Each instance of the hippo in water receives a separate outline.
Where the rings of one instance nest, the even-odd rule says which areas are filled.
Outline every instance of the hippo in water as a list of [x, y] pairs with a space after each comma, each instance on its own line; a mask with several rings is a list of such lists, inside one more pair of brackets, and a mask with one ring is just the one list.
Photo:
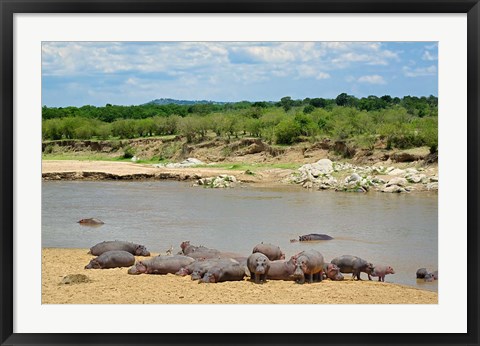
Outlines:
[[269, 244], [265, 244], [262, 242], [254, 247], [252, 253], [261, 253], [268, 257], [269, 260], [271, 261], [285, 259], [285, 254], [281, 251], [280, 247], [275, 245]]
[[307, 250], [293, 256], [291, 258], [295, 261], [296, 267], [294, 275], [300, 276], [302, 278], [296, 282], [302, 285], [307, 277], [309, 283], [313, 283], [315, 281], [321, 282], [323, 278], [323, 271], [324, 259], [323, 255], [319, 252], [315, 250], [311, 249], [312, 250]]
[[425, 281], [428, 282], [433, 282], [435, 279], [433, 274], [431, 273], [427, 273], [424, 278]]
[[352, 279], [358, 278], [356, 279], [361, 281], [360, 273], [363, 272], [367, 273], [369, 281], [371, 279], [370, 275], [373, 270], [373, 265], [365, 260], [360, 258], [356, 256], [347, 255], [343, 255], [332, 260], [331, 263], [336, 265], [340, 268], [340, 272], [345, 273], [352, 273]]
[[435, 280], [438, 280], [438, 271], [430, 272], [428, 272], [426, 268], [419, 268], [416, 273], [416, 278], [419, 279], [423, 279], [428, 282], [431, 282]]
[[306, 235], [301, 235], [298, 240], [294, 239], [290, 240], [290, 242], [295, 242], [299, 241], [302, 242], [311, 241], [330, 240], [334, 239], [334, 238], [328, 235], [324, 234], [308, 234]]
[[105, 241], [100, 243], [99, 243], [92, 247], [89, 252], [90, 254], [98, 256], [105, 252], [115, 250], [121, 250], [126, 251], [134, 255], [139, 256], [150, 256], [150, 252], [146, 248], [144, 245], [141, 245], [130, 242], [124, 241]]
[[247, 262], [247, 267], [250, 272], [251, 280], [258, 284], [266, 281], [270, 266], [270, 261], [267, 256], [261, 253], [253, 253], [248, 257]]
[[199, 281], [199, 283], [213, 283], [229, 281], [239, 281], [243, 280], [246, 275], [244, 267], [237, 263], [230, 263], [232, 264], [223, 265], [219, 264], [212, 267], [207, 271]]
[[333, 281], [342, 281], [344, 278], [342, 274], [340, 272], [340, 268], [334, 264], [330, 263], [324, 263], [323, 268], [323, 278], [328, 278]]
[[385, 276], [388, 274], [395, 274], [395, 273], [394, 269], [390, 266], [379, 265], [375, 265], [373, 270], [371, 274], [372, 277], [378, 277], [378, 281], [384, 282], [385, 280]]
[[131, 253], [124, 251], [119, 251], [115, 250], [113, 251], [109, 251], [105, 252], [99, 256], [91, 260], [89, 264], [85, 266], [85, 269], [104, 269], [122, 267], [129, 267], [135, 263], [135, 257]]
[[417, 279], [421, 279], [425, 278], [425, 276], [428, 272], [426, 268], [419, 268], [416, 272], [416, 277]]
[[188, 256], [178, 255], [173, 256], [158, 256], [142, 261], [138, 261], [128, 270], [128, 274], [136, 275], [144, 273], [147, 274], [174, 274], [181, 270], [181, 268], [186, 267], [196, 260]]
[[98, 219], [94, 218], [89, 218], [85, 219], [82, 219], [76, 222], [82, 225], [94, 226], [97, 225], [103, 225], [104, 223], [104, 222]]
[[287, 261], [283, 259], [270, 262], [270, 267], [268, 272], [267, 279], [275, 280], [294, 281], [301, 280], [303, 277], [303, 275], [298, 273], [295, 275], [296, 264], [294, 259], [292, 257]]

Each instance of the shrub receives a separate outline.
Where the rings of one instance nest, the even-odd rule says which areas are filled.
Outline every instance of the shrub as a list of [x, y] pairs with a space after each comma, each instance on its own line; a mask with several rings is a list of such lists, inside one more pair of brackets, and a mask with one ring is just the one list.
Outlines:
[[280, 122], [275, 128], [275, 136], [277, 144], [286, 144], [288, 145], [296, 142], [301, 134], [301, 128], [299, 124], [293, 119], [287, 119]]

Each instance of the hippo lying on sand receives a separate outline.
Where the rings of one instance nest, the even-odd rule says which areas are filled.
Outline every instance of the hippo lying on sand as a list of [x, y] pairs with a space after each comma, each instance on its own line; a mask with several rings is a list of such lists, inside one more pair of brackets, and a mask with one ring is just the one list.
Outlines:
[[262, 242], [254, 247], [252, 253], [261, 253], [268, 257], [269, 260], [271, 261], [285, 259], [285, 254], [281, 251], [280, 247], [275, 245], [269, 244], [265, 244]]
[[191, 245], [189, 241], [183, 241], [180, 246], [182, 250], [182, 252], [178, 254], [183, 254], [198, 260], [204, 259], [223, 258], [238, 258], [242, 256], [239, 254], [227, 252], [223, 252], [216, 249], [213, 249], [202, 246], [197, 246]]
[[191, 275], [191, 280], [198, 280], [202, 278], [206, 272], [207, 272], [212, 268], [216, 266], [225, 266], [235, 264], [239, 265], [239, 262], [233, 259], [225, 258], [217, 258], [213, 259], [197, 260], [182, 268], [174, 274], [182, 276]]
[[363, 272], [367, 273], [369, 281], [371, 279], [370, 275], [373, 270], [373, 265], [365, 260], [360, 258], [356, 256], [347, 255], [343, 255], [332, 260], [331, 263], [336, 265], [340, 268], [340, 272], [345, 273], [352, 273], [352, 279], [358, 278], [356, 279], [361, 281], [360, 273]]
[[85, 219], [82, 219], [77, 222], [78, 223], [82, 225], [100, 225], [104, 224], [104, 222], [98, 219], [94, 218], [89, 218]]
[[290, 242], [295, 242], [299, 241], [302, 242], [311, 241], [330, 240], [334, 239], [334, 238], [328, 235], [324, 234], [309, 234], [300, 236], [298, 240], [294, 239], [291, 239]]
[[395, 274], [395, 273], [394, 269], [390, 266], [379, 265], [375, 265], [374, 268], [374, 269], [371, 274], [372, 277], [378, 277], [378, 281], [384, 282], [385, 280], [385, 276], [388, 274]]
[[247, 266], [250, 273], [251, 280], [258, 284], [266, 281], [270, 266], [270, 262], [267, 256], [261, 253], [253, 253], [248, 257], [247, 262]]
[[118, 251], [109, 251], [105, 252], [99, 256], [91, 260], [89, 264], [85, 266], [85, 269], [104, 269], [122, 267], [129, 267], [135, 263], [135, 257], [131, 253], [124, 251]]
[[139, 256], [150, 256], [150, 252], [146, 250], [146, 246], [124, 241], [106, 241], [97, 244], [90, 249], [89, 253], [96, 256], [100, 255], [105, 252], [115, 250], [119, 250], [126, 251], [134, 255]]
[[292, 257], [289, 261], [283, 260], [270, 261], [270, 267], [267, 275], [267, 279], [276, 280], [295, 281], [303, 279], [304, 275], [300, 274], [295, 275], [296, 264], [294, 259]]
[[302, 252], [292, 257], [296, 264], [296, 267], [294, 275], [301, 276], [301, 279], [296, 282], [302, 285], [307, 277], [309, 283], [317, 282], [321, 282], [323, 278], [322, 275], [323, 271], [324, 259], [323, 255], [319, 252], [315, 250], [311, 249], [311, 250], [302, 251]]
[[142, 261], [138, 261], [128, 270], [128, 274], [136, 275], [144, 273], [147, 274], [174, 274], [178, 272], [182, 269], [196, 260], [188, 256], [178, 255], [172, 256], [158, 256]]
[[213, 283], [229, 281], [238, 281], [243, 280], [246, 275], [244, 267], [239, 264], [232, 263], [225, 265], [217, 265], [210, 268], [199, 281], [199, 283]]
[[340, 281], [345, 280], [343, 276], [340, 272], [340, 268], [334, 264], [330, 263], [324, 263], [323, 268], [323, 278], [328, 278], [333, 281]]

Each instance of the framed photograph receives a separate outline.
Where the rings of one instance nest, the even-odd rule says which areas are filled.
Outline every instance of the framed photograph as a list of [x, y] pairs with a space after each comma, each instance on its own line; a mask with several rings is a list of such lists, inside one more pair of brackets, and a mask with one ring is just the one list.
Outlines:
[[479, 1], [315, 1], [311, 2], [277, 1], [92, 2], [46, 1], [26, 2], [1, 0], [1, 201], [1, 344], [197, 344], [207, 332], [221, 334], [207, 343], [239, 344], [262, 343], [288, 344], [478, 344], [478, 215], [479, 21]]

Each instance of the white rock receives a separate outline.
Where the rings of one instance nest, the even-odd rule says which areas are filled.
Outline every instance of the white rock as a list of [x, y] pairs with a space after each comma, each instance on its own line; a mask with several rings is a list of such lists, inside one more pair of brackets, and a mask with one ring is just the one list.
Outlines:
[[392, 170], [387, 173], [389, 175], [396, 176], [400, 175], [404, 175], [405, 174], [405, 170], [399, 169], [397, 169], [399, 168]]
[[438, 190], [438, 182], [431, 182], [433, 183], [428, 183], [427, 186], [427, 190]]
[[392, 186], [388, 186], [381, 190], [382, 192], [393, 193], [398, 193], [405, 192], [407, 191], [403, 188], [397, 185], [390, 185]]
[[390, 179], [386, 185], [388, 187], [394, 185], [402, 186], [402, 187], [406, 185], [407, 184], [407, 180], [405, 178], [397, 177], [395, 178]]
[[315, 168], [316, 168], [323, 172], [328, 173], [332, 172], [333, 170], [333, 163], [331, 160], [327, 159], [322, 159], [318, 161], [317, 161], [315, 165], [316, 165]]
[[362, 179], [359, 174], [355, 173], [353, 173], [353, 174], [346, 178], [346, 183], [352, 182], [356, 182], [361, 180]]

